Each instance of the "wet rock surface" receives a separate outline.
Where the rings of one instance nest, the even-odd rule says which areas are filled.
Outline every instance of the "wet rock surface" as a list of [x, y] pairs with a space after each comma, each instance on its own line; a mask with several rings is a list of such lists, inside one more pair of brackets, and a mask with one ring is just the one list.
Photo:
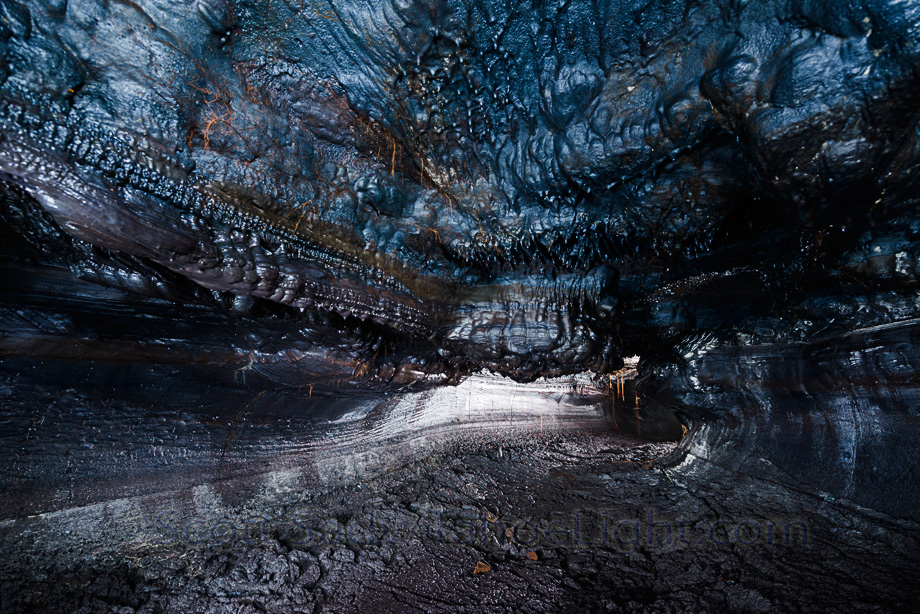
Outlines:
[[[920, 495], [917, 485], [920, 166], [920, 5], [898, 0], [702, 0], [541, 2], [527, 6], [490, 0], [112, 2], [91, 0], [0, 1], [0, 440], [4, 442], [0, 518], [7, 540], [2, 606], [27, 610], [206, 611], [417, 609], [645, 611], [909, 611]], [[391, 519], [421, 518], [419, 509], [471, 510], [543, 518], [583, 501], [622, 517], [652, 509], [704, 523], [800, 519], [815, 540], [799, 549], [709, 540], [691, 547], [646, 547], [626, 556], [607, 548], [443, 547], [417, 537], [390, 554], [374, 544], [299, 548], [282, 528], [245, 545], [109, 542], [71, 529], [118, 509], [146, 517], [169, 511], [210, 531], [221, 516], [305, 509], [331, 513], [344, 524], [374, 509]], [[682, 441], [675, 453], [644, 467], [656, 445], [618, 439], [625, 434]], [[468, 438], [470, 425], [499, 428], [477, 443]], [[511, 432], [515, 414], [529, 426], [528, 437]], [[511, 377], [497, 388], [474, 386], [498, 375]], [[614, 471], [622, 458], [641, 461], [637, 469]], [[642, 358], [623, 383], [625, 357]]]
[[[432, 371], [464, 373], [484, 367], [518, 377], [617, 369], [623, 356], [666, 352], [690, 337], [734, 330], [748, 321], [778, 316], [772, 334], [814, 335], [825, 321], [841, 324], [857, 306], [832, 302], [862, 292], [865, 308], [900, 301], [894, 318], [917, 315], [903, 293], [913, 294], [912, 224], [917, 176], [917, 9], [909, 3], [878, 1], [850, 4], [839, 13], [820, 2], [548, 3], [528, 12], [503, 3], [417, 1], [374, 6], [345, 1], [322, 8], [311, 4], [235, 2], [115, 5], [94, 2], [10, 4], [3, 39], [6, 76], [0, 88], [7, 223], [87, 279], [179, 302], [213, 302], [212, 293], [239, 311], [261, 304], [293, 316], [306, 311], [359, 319], [395, 349], [410, 346], [400, 333], [433, 341], [407, 350]], [[369, 370], [390, 380], [400, 367], [375, 362]]]

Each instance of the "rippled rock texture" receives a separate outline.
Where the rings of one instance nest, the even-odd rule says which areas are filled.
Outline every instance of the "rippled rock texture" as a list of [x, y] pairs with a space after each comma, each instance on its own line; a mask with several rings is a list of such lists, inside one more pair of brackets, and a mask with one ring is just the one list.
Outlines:
[[[507, 492], [513, 513], [540, 516], [570, 500], [541, 478], [491, 482], [489, 474], [545, 461], [525, 440], [557, 431], [583, 473], [564, 471], [595, 508], [623, 491], [647, 508], [680, 498], [669, 511], [707, 522], [751, 517], [806, 518], [820, 546], [812, 551], [746, 550], [709, 538], [701, 556], [725, 565], [677, 570], [696, 553], [648, 548], [638, 568], [593, 551], [586, 564], [567, 547], [540, 579], [511, 564], [523, 586], [543, 595], [527, 607], [549, 610], [574, 599], [583, 609], [632, 610], [902, 609], [910, 602], [920, 504], [917, 401], [920, 249], [920, 4], [906, 0], [590, 0], [517, 3], [492, 0], [188, 0], [0, 0], [0, 335], [4, 501], [4, 530], [25, 554], [7, 559], [21, 579], [4, 586], [1, 606], [47, 606], [23, 588], [56, 548], [64, 548], [75, 587], [84, 549], [118, 609], [267, 608], [250, 599], [229, 605], [187, 583], [174, 604], [151, 599], [180, 569], [136, 571], [149, 552], [139, 547], [127, 573], [97, 541], [61, 537], [69, 520], [118, 499], [151, 509], [176, 496], [186, 522], [336, 483], [363, 502], [355, 463], [395, 467], [424, 452], [403, 444], [427, 432], [428, 444], [452, 442], [468, 427], [501, 426], [504, 422], [461, 408], [463, 390], [526, 422], [527, 432], [506, 428], [524, 455], [481, 466], [478, 447], [438, 448], [478, 510]], [[366, 598], [352, 590], [380, 565], [358, 566], [340, 584], [353, 601], [333, 599], [336, 574], [353, 559], [301, 559], [280, 530], [253, 551], [309, 575], [302, 609], [358, 610]], [[606, 480], [619, 448], [579, 456], [578, 428], [681, 442], [675, 452], [652, 455], [666, 488], [649, 472]], [[425, 565], [404, 561], [412, 586], [387, 582], [397, 602], [427, 609], [477, 606], [463, 594], [428, 602]], [[392, 513], [439, 477], [376, 482], [402, 495], [377, 506]], [[513, 609], [517, 592], [492, 584], [482, 589], [496, 609]], [[594, 595], [634, 572], [629, 598]], [[807, 588], [862, 573], [868, 574], [846, 591]], [[222, 481], [235, 485], [215, 500], [197, 490]], [[201, 577], [226, 578], [233, 564], [221, 559]], [[332, 474], [302, 467], [336, 458]], [[628, 356], [641, 356], [637, 371], [622, 369]], [[495, 548], [467, 544], [466, 558]], [[427, 542], [405, 552], [437, 554]], [[62, 588], [74, 609], [81, 591]]]

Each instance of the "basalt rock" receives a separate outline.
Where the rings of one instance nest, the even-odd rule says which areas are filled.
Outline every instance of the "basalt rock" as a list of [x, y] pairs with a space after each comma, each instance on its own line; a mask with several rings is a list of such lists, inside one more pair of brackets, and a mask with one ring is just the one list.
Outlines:
[[[916, 532], [920, 506], [917, 470], [920, 282], [920, 4], [898, 0], [701, 0], [536, 2], [528, 5], [486, 0], [305, 1], [200, 0], [196, 2], [0, 0], [0, 271], [0, 352], [10, 400], [8, 439], [16, 443], [31, 407], [58, 395], [67, 412], [97, 402], [139, 408], [170, 399], [195, 416], [210, 396], [221, 417], [236, 426], [255, 395], [334, 421], [385, 414], [409, 401], [430, 408], [439, 387], [456, 385], [484, 371], [526, 383], [561, 377], [590, 377], [590, 400], [636, 434], [683, 441], [667, 460], [669, 478], [695, 492], [699, 484], [758, 480], [805, 508], [814, 500], [837, 501]], [[54, 461], [5, 508], [9, 518], [62, 509], [61, 499], [37, 493], [65, 486], [68, 464]], [[777, 603], [750, 588], [725, 602], [751, 610]], [[642, 357], [627, 390], [621, 382], [625, 357]], [[104, 499], [94, 488], [78, 503], [71, 484], [71, 506]], [[93, 389], [123, 378], [102, 401]], [[21, 458], [2, 471], [13, 486]], [[174, 449], [199, 445], [190, 433]]]

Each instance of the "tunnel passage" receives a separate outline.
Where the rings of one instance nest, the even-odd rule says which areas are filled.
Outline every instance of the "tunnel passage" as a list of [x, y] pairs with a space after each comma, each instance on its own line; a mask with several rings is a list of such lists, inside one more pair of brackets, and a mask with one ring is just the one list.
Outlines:
[[[303, 467], [303, 489], [359, 482], [412, 458], [469, 438], [485, 441], [549, 436], [585, 431], [640, 445], [645, 441], [677, 441], [683, 434], [673, 415], [649, 412], [635, 390], [636, 358], [629, 359], [623, 369], [602, 378], [590, 372], [523, 383], [483, 370], [452, 386], [415, 384], [398, 395], [369, 385], [359, 386], [361, 362], [333, 363], [328, 354], [284, 349], [274, 354], [229, 350], [225, 340], [252, 325], [248, 319], [225, 318], [209, 309], [180, 309], [164, 301], [150, 304], [119, 291], [74, 279], [68, 270], [20, 263], [8, 255], [0, 268], [0, 303], [6, 328], [0, 346], [5, 354], [2, 367], [5, 428], [2, 433], [4, 498], [0, 513], [6, 519], [20, 519], [122, 499], [183, 491], [218, 481], [270, 480], [272, 475]], [[227, 500], [261, 500], [265, 497], [247, 486]], [[331, 323], [313, 333], [332, 335]], [[162, 341], [150, 339], [153, 330]]]
[[[825, 542], [860, 558], [869, 534], [893, 554], [877, 565], [893, 606], [908, 601], [900, 579], [918, 520], [915, 326], [918, 314], [918, 5], [896, 0], [775, 0], [547, 1], [525, 5], [489, 0], [322, 1], [200, 0], [188, 3], [0, 0], [0, 215], [3, 288], [0, 335], [8, 441], [5, 490], [19, 489], [5, 527], [17, 535], [22, 518], [106, 498], [104, 483], [126, 465], [143, 468], [120, 487], [139, 495], [171, 471], [168, 455], [130, 465], [138, 446], [156, 452], [163, 435], [217, 415], [230, 434], [196, 458], [195, 427], [178, 436], [177, 464], [233, 460], [241, 472], [258, 471], [274, 452], [232, 446], [273, 399], [279, 447], [314, 428], [309, 421], [389, 413], [409, 402], [440, 416], [437, 403], [488, 376], [511, 390], [538, 390], [549, 380], [578, 381], [585, 373], [614, 430], [681, 442], [631, 485], [607, 472], [600, 455], [573, 453], [594, 477], [556, 467], [584, 489], [536, 481], [515, 505], [545, 487], [544, 505], [571, 499], [569, 490], [607, 495], [602, 475], [650, 505], [677, 498], [717, 516], [752, 512], [750, 500], [794, 515], [801, 511], [845, 543]], [[443, 452], [469, 484], [497, 498], [515, 485], [483, 485], [489, 462], [535, 467], [547, 451], [528, 447], [518, 461], [463, 451]], [[767, 610], [785, 598], [749, 581], [742, 592], [728, 583], [712, 598], [737, 610]], [[812, 581], [831, 575], [788, 552], [778, 557]], [[650, 579], [610, 608], [630, 609], [630, 600], [655, 607]], [[101, 440], [79, 427], [86, 418], [126, 427]], [[852, 602], [864, 585], [850, 593], [811, 595], [811, 603]], [[615, 378], [634, 354], [642, 357], [624, 390]], [[43, 483], [42, 456], [57, 468], [55, 487]], [[744, 575], [727, 565], [699, 577]], [[675, 605], [707, 591], [673, 592]], [[86, 454], [104, 439], [110, 458]], [[754, 557], [735, 564], [751, 570], [765, 562]]]

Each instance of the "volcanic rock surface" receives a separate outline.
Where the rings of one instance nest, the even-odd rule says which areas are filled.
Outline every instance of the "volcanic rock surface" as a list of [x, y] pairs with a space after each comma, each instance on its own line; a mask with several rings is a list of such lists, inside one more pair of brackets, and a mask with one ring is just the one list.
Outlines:
[[0, 0], [0, 478], [1, 608], [4, 612], [527, 611], [916, 611], [920, 502], [920, 4], [907, 0], [553, 0], [525, 3], [496, 0]]

